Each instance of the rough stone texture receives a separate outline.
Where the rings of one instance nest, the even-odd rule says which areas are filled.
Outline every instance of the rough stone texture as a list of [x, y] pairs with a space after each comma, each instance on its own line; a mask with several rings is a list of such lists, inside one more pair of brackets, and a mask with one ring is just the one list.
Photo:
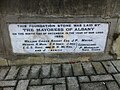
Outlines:
[[105, 74], [106, 72], [104, 68], [100, 62], [92, 62], [93, 65], [98, 75], [99, 74]]
[[110, 80], [114, 80], [112, 76], [110, 75], [98, 75], [94, 76], [91, 76], [91, 81], [105, 81]]
[[7, 73], [9, 69], [8, 67], [4, 68], [0, 68], [0, 80], [2, 80], [6, 77], [5, 76]]
[[79, 90], [79, 85], [76, 77], [69, 77], [68, 76], [67, 81], [68, 90]]
[[71, 64], [63, 64], [62, 68], [62, 72], [63, 76], [72, 76], [72, 73]]
[[6, 59], [0, 57], [0, 66], [8, 66], [8, 63]]
[[114, 67], [110, 61], [106, 61], [108, 62], [102, 62], [106, 69], [108, 73], [116, 73], [117, 71]]
[[117, 32], [120, 33], [120, 17], [118, 20], [117, 28]]
[[41, 79], [33, 79], [30, 81], [30, 85], [41, 85]]
[[23, 79], [27, 78], [28, 73], [30, 68], [30, 66], [22, 66], [18, 74], [18, 75], [17, 79]]
[[61, 77], [61, 65], [59, 64], [56, 64], [52, 65], [51, 69], [52, 67], [51, 76], [52, 77]]
[[3, 90], [14, 90], [14, 87], [5, 87], [7, 88], [3, 88]]
[[11, 81], [0, 81], [0, 85], [1, 87], [4, 86], [15, 86], [17, 81], [15, 80]]
[[17, 75], [18, 71], [20, 68], [16, 66], [12, 66], [10, 70], [9, 71], [9, 72], [6, 77], [5, 79], [7, 80], [10, 79], [15, 79]]
[[120, 61], [112, 61], [112, 62], [119, 72], [120, 72]]
[[40, 76], [42, 78], [46, 77], [50, 77], [50, 65], [42, 65]]
[[120, 74], [115, 74], [113, 75], [116, 80], [120, 86]]
[[85, 0], [76, 0], [78, 1], [70, 0], [72, 1], [66, 0], [55, 0], [57, 1], [52, 0], [48, 1], [50, 0], [35, 0], [37, 1], [31, 0], [25, 0], [27, 1], [22, 0], [8, 1], [10, 0], [3, 1], [5, 0], [1, 0], [0, 3], [0, 12], [3, 13], [7, 13], [11, 14], [15, 13], [19, 13], [28, 14], [26, 13], [32, 14], [49, 15], [109, 15], [113, 14], [113, 15], [117, 13], [119, 14], [119, 5], [120, 7], [119, 2], [120, 4], [119, 0], [117, 0], [117, 4], [114, 0], [97, 0], [95, 1], [89, 0], [83, 1]]
[[29, 78], [38, 78], [39, 76], [41, 66], [39, 65], [33, 65], [31, 68], [29, 75]]
[[[3, 55], [5, 53], [4, 50], [5, 52], [4, 47], [2, 36], [2, 32], [1, 28], [2, 30], [1, 25], [2, 21], [0, 19], [0, 55]], [[5, 61], [4, 63], [6, 64]], [[0, 17], [1, 19], [1, 15]], [[1, 65], [2, 65], [2, 64], [1, 63]]]
[[82, 63], [74, 63], [76, 64], [72, 64], [73, 71], [75, 76], [80, 75], [84, 75], [83, 70], [81, 64]]
[[108, 90], [120, 90], [120, 89], [116, 82], [106, 82], [106, 87], [107, 85]]
[[44, 79], [42, 80], [42, 84], [64, 84], [65, 82], [65, 78], [50, 78], [48, 79]]
[[66, 90], [66, 85], [64, 84], [58, 84], [60, 85], [55, 85], [55, 90]]
[[[11, 65], [25, 65], [36, 64], [40, 64], [45, 62], [44, 59], [43, 55], [39, 55], [38, 57], [32, 57], [28, 56], [27, 59], [25, 55], [23, 57], [25, 58], [20, 59], [21, 55], [18, 60], [18, 56], [17, 55], [17, 59], [15, 60], [8, 60], [8, 64]], [[12, 59], [15, 57], [16, 56], [12, 57]], [[10, 58], [9, 57], [9, 59], [10, 59]]]
[[81, 90], [107, 90], [104, 84], [102, 83], [82, 83], [84, 84], [80, 84], [81, 88]]
[[79, 78], [78, 76], [79, 82], [90, 82], [89, 78], [87, 77], [89, 76], [80, 76]]
[[28, 85], [29, 81], [30, 80], [20, 80], [18, 83], [17, 88], [16, 86], [16, 90], [27, 90]]
[[120, 1], [118, 0], [116, 0], [116, 4], [114, 10], [113, 14], [114, 12], [114, 15], [120, 15]]
[[51, 85], [47, 85], [43, 86], [30, 86], [28, 90], [53, 90], [53, 86]]
[[114, 53], [117, 55], [117, 59], [120, 59], [120, 35], [114, 42], [113, 47]]
[[86, 62], [82, 63], [82, 64], [86, 75], [90, 75], [95, 74], [95, 72], [90, 62]]

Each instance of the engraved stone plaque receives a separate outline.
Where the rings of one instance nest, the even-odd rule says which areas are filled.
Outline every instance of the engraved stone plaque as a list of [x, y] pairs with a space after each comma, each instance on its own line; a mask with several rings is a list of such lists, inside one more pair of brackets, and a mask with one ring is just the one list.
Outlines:
[[108, 31], [109, 27], [109, 23], [18, 23], [16, 24], [14, 23], [10, 24], [8, 24], [8, 28], [10, 36], [13, 53], [29, 54], [30, 53], [75, 53], [92, 52], [104, 52], [107, 40]]

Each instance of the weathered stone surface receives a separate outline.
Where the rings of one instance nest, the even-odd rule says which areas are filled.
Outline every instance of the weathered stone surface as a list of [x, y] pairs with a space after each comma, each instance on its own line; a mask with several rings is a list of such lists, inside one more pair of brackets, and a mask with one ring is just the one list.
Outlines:
[[22, 66], [18, 74], [18, 78], [17, 76], [18, 79], [23, 79], [27, 78], [28, 73], [30, 68], [30, 66]]
[[15, 86], [17, 81], [15, 80], [11, 81], [0, 81], [0, 85], [1, 87], [4, 86]]
[[18, 71], [20, 68], [21, 67], [13, 66], [12, 65], [11, 69], [10, 69], [8, 74], [5, 79], [7, 80], [10, 79], [15, 79], [17, 75]]
[[53, 90], [53, 86], [51, 85], [46, 85], [44, 86], [31, 86], [30, 85], [29, 90]]
[[74, 63], [76, 64], [72, 64], [73, 72], [73, 73], [75, 76], [80, 75], [84, 75], [83, 70], [81, 64], [82, 63]]
[[41, 79], [33, 79], [30, 81], [30, 85], [41, 85]]
[[112, 76], [110, 75], [97, 75], [95, 76], [90, 76], [92, 82], [93, 81], [103, 81], [110, 80], [114, 80]]
[[7, 73], [9, 69], [9, 67], [5, 67], [7, 68], [0, 68], [0, 80], [2, 80], [6, 77], [5, 76]]
[[50, 77], [50, 65], [42, 65], [40, 76], [42, 78], [46, 77]]
[[[24, 14], [29, 13], [29, 14], [31, 13], [43, 15], [106, 15], [106, 14], [108, 15], [116, 13], [118, 12], [119, 14], [119, 2], [120, 4], [119, 0], [117, 0], [117, 3], [114, 2], [114, 0], [98, 0], [93, 2], [92, 0], [85, 0], [87, 1], [81, 0], [76, 0], [78, 1], [70, 0], [72, 1], [66, 0], [60, 0], [52, 1], [54, 0], [49, 1], [45, 0], [39, 0], [33, 1], [35, 0], [28, 0], [30, 1], [26, 0], [27, 1], [22, 0], [8, 1], [10, 0], [3, 1], [5, 0], [1, 0], [0, 3], [0, 12], [5, 13], [6, 13], [6, 12], [11, 14], [12, 13], [26, 13]], [[118, 7], [115, 7], [116, 6]], [[113, 12], [114, 10], [114, 13]]]
[[81, 82], [90, 82], [89, 78], [87, 77], [89, 76], [80, 76], [78, 78], [80, 83]]
[[51, 75], [51, 77], [61, 77], [61, 65], [59, 64], [53, 64], [51, 68], [52, 68]]
[[55, 85], [55, 90], [66, 90], [66, 85], [64, 84], [58, 84], [60, 85]]
[[28, 85], [29, 81], [30, 80], [20, 80], [18, 83], [17, 88], [16, 86], [16, 90], [27, 90]]
[[[11, 65], [24, 65], [37, 64], [41, 64], [45, 62], [44, 60], [44, 56], [42, 55], [37, 56], [39, 57], [31, 57], [23, 56], [23, 58], [22, 59], [18, 57], [17, 58], [16, 56], [17, 60], [8, 60], [8, 64]], [[13, 57], [12, 56], [12, 58], [13, 58]], [[9, 59], [10, 59], [10, 58], [9, 57]]]
[[5, 87], [7, 88], [3, 88], [3, 90], [14, 90], [14, 87]]
[[112, 62], [119, 72], [120, 72], [120, 61], [112, 61]]
[[31, 68], [29, 75], [29, 78], [38, 78], [39, 76], [41, 66], [39, 65], [33, 65]]
[[44, 79], [42, 80], [42, 84], [64, 84], [65, 82], [65, 78], [50, 78], [48, 79]]
[[[1, 57], [0, 58], [0, 66], [8, 66], [8, 64], [7, 59], [5, 59]], [[3, 52], [2, 51], [2, 53], [3, 53]]]
[[106, 72], [104, 68], [100, 62], [92, 62], [93, 65], [98, 75], [99, 74], [105, 74]]
[[[0, 55], [4, 55], [5, 53], [5, 49], [4, 51], [5, 48], [3, 43], [3, 39], [2, 35], [3, 37], [2, 32], [2, 27], [1, 26], [2, 20], [0, 20]], [[0, 58], [1, 62], [2, 61], [3, 65], [0, 63], [1, 66], [4, 66], [4, 63], [6, 65], [7, 64], [6, 60], [3, 60]], [[1, 19], [1, 14], [0, 17]]]
[[86, 62], [82, 63], [82, 64], [86, 75], [90, 75], [95, 74], [95, 72], [90, 62]]
[[62, 68], [62, 72], [63, 76], [72, 76], [72, 73], [71, 64], [63, 64]]
[[114, 52], [117, 56], [117, 59], [120, 59], [120, 35], [116, 40], [115, 42], [114, 40], [113, 48]]
[[102, 62], [109, 74], [110, 73], [116, 73], [117, 71], [110, 61], [105, 61], [107, 62]]
[[120, 74], [115, 74], [113, 75], [116, 80], [120, 86]]
[[68, 90], [79, 90], [79, 85], [76, 77], [67, 77], [67, 82]]
[[103, 83], [82, 83], [84, 84], [80, 84], [81, 88], [81, 90], [107, 90], [107, 89]]
[[117, 2], [115, 6], [114, 13], [113, 11], [114, 15], [120, 15], [120, 0], [116, 0]]
[[108, 90], [120, 90], [120, 89], [116, 82], [106, 82], [106, 87], [107, 85]]

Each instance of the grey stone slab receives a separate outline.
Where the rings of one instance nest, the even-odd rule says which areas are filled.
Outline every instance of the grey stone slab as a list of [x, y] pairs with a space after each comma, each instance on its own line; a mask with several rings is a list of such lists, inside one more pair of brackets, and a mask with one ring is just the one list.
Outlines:
[[39, 76], [41, 66], [39, 65], [33, 65], [31, 68], [29, 75], [29, 78], [38, 78]]
[[16, 66], [12, 66], [11, 69], [10, 69], [8, 74], [5, 79], [7, 80], [11, 79], [15, 79], [17, 75], [19, 69], [20, 68]]
[[9, 69], [9, 67], [4, 67], [6, 68], [0, 68], [0, 80], [2, 80], [6, 77], [5, 76], [7, 73]]
[[17, 81], [15, 80], [11, 80], [13, 81], [0, 81], [0, 86], [15, 86]]
[[94, 76], [90, 76], [92, 82], [93, 81], [103, 81], [114, 80], [112, 76], [110, 75], [98, 75]]
[[51, 85], [47, 85], [43, 86], [30, 86], [28, 90], [53, 90], [53, 86]]
[[112, 61], [112, 62], [119, 72], [120, 72], [120, 61]]
[[78, 77], [79, 81], [80, 82], [90, 82], [89, 77], [87, 76], [80, 76]]
[[104, 61], [106, 62], [102, 62], [104, 66], [108, 72], [109, 73], [116, 73], [117, 71], [110, 61]]
[[82, 63], [86, 76], [87, 75], [91, 75], [95, 74], [95, 72], [90, 62], [86, 62]]
[[44, 79], [42, 80], [42, 84], [64, 84], [65, 82], [65, 78], [47, 78], [49, 79]]
[[104, 84], [102, 83], [82, 83], [81, 85], [80, 83], [81, 89], [82, 90], [107, 90]]
[[14, 90], [14, 87], [6, 87], [4, 88], [2, 89], [4, 90]]
[[68, 90], [79, 90], [79, 85], [76, 77], [67, 77], [67, 82]]
[[74, 63], [76, 64], [72, 64], [73, 72], [75, 76], [80, 75], [84, 75], [83, 70], [81, 64], [82, 63]]
[[58, 84], [60, 85], [55, 85], [55, 90], [66, 90], [66, 85], [64, 84]]
[[30, 69], [30, 66], [22, 66], [20, 70], [17, 78], [20, 79], [24, 79], [29, 78], [27, 76]]
[[92, 62], [93, 65], [98, 75], [99, 74], [105, 74], [106, 72], [104, 68], [100, 62]]
[[63, 76], [72, 76], [72, 71], [71, 64], [63, 64], [62, 68], [62, 72]]
[[28, 84], [29, 84], [29, 80], [20, 80], [17, 85], [16, 90], [27, 90]]
[[41, 78], [50, 77], [50, 65], [42, 65], [41, 70], [40, 76]]
[[30, 85], [41, 85], [41, 79], [33, 79], [30, 81]]
[[120, 89], [116, 82], [115, 81], [113, 82], [106, 82], [106, 87], [107, 85], [108, 90], [120, 90]]
[[120, 74], [115, 74], [113, 75], [115, 79], [118, 83], [120, 86]]
[[51, 77], [61, 77], [61, 65], [59, 64], [53, 64], [51, 68], [52, 68], [51, 75]]

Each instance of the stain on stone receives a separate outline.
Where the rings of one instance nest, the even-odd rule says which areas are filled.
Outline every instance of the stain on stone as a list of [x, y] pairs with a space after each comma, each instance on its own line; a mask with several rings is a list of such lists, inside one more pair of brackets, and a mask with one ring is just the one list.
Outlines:
[[114, 41], [118, 38], [120, 34], [118, 33], [114, 33], [113, 36], [113, 41]]

